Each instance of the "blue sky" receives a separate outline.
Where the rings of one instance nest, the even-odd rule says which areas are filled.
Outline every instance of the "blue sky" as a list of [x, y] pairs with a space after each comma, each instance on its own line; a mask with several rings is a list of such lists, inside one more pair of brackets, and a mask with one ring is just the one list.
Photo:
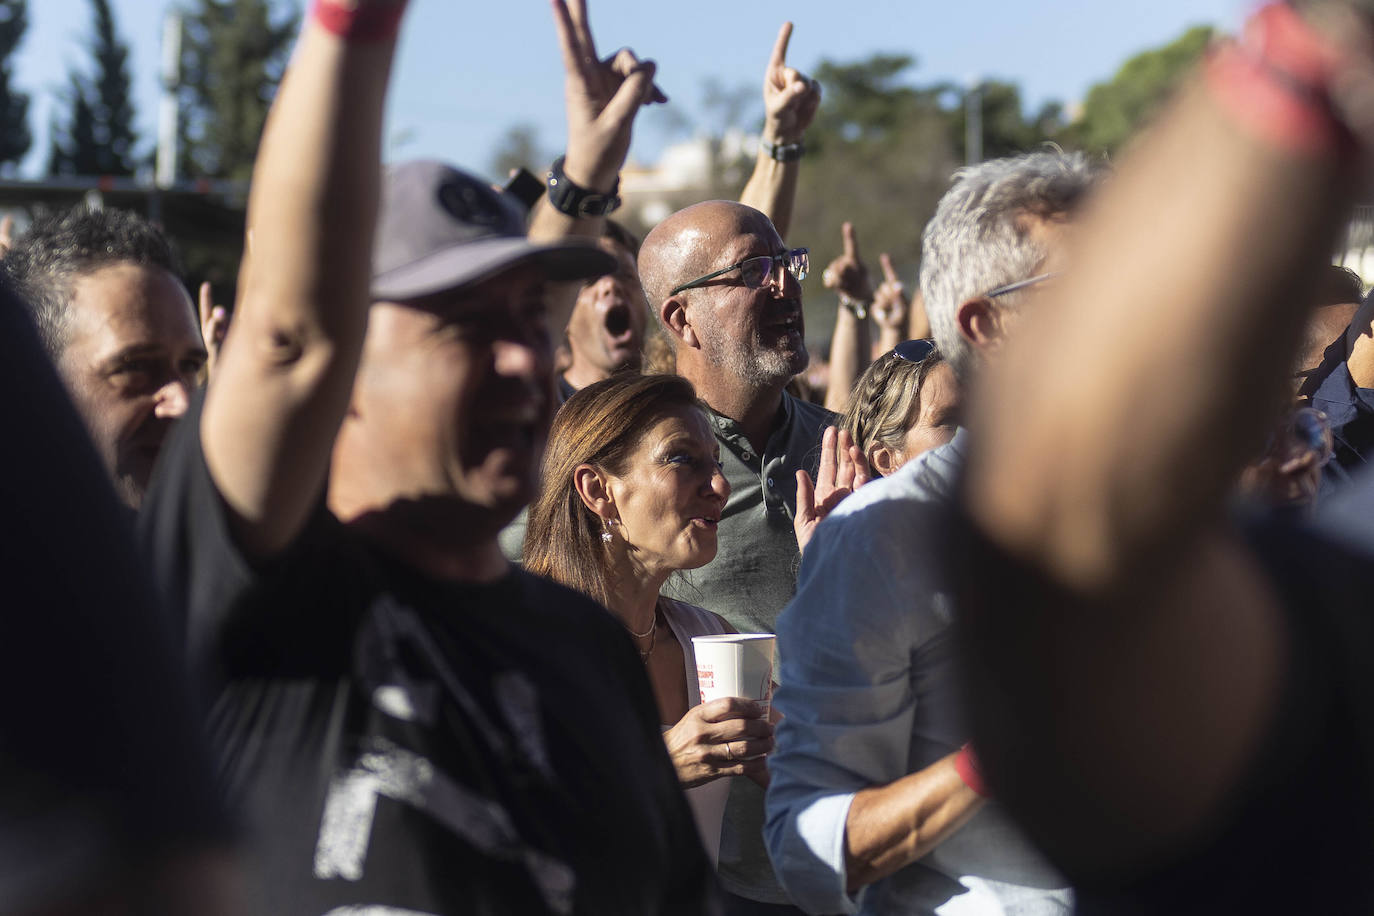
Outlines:
[[[1078, 100], [1092, 83], [1110, 76], [1129, 54], [1169, 41], [1192, 24], [1213, 24], [1233, 31], [1254, 3], [1229, 0], [960, 0], [954, 3], [923, 0], [789, 0], [783, 4], [735, 0], [588, 0], [593, 29], [603, 55], [625, 45], [659, 63], [659, 83], [688, 122], [699, 120], [702, 86], [711, 77], [728, 87], [758, 84], [779, 25], [786, 18], [796, 23], [788, 61], [806, 72], [824, 57], [850, 61], [877, 51], [909, 53], [918, 59], [914, 82], [994, 77], [1018, 82], [1028, 103]], [[561, 65], [549, 5], [543, 0], [412, 0], [392, 91], [387, 148], [387, 158], [438, 157], [485, 173], [501, 135], [516, 122], [534, 125], [544, 146], [557, 150], [563, 134]], [[29, 0], [30, 31], [16, 63], [15, 81], [34, 96], [30, 112], [36, 143], [24, 172], [33, 175], [45, 159], [47, 127], [55, 93], [64, 85], [67, 67], [85, 62], [83, 39], [90, 31], [89, 0]], [[159, 44], [166, 0], [112, 0], [120, 30], [132, 47], [137, 106], [145, 145], [152, 145], [158, 85]], [[639, 121], [631, 157], [651, 161], [665, 142], [681, 134], [672, 114], [651, 110]]]

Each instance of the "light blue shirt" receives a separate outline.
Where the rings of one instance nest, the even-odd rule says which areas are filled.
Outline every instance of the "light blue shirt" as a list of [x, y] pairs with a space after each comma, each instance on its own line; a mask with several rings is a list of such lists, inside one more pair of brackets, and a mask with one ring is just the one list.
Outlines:
[[777, 728], [777, 749], [770, 757], [771, 784], [767, 794], [766, 842], [779, 878], [796, 904], [814, 914], [1033, 914], [1070, 912], [1073, 898], [1064, 881], [1030, 845], [994, 802], [984, 806], [968, 823], [924, 858], [850, 896], [846, 891], [845, 826], [849, 807], [858, 789], [886, 784], [922, 769], [959, 748], [968, 737], [961, 722], [949, 597], [939, 591], [932, 541], [939, 509], [954, 497], [955, 477], [965, 455], [966, 433], [961, 429], [954, 440], [855, 493], [819, 526], [803, 557], [796, 595], [779, 618], [777, 631], [781, 673], [775, 702], [783, 717]]

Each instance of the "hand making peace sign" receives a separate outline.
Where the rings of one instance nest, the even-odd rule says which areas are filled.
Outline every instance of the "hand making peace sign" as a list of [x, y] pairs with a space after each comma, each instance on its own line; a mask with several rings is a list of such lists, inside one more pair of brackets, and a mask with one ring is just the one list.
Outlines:
[[563, 170], [570, 180], [585, 188], [606, 191], [613, 186], [629, 149], [633, 121], [641, 106], [668, 100], [653, 82], [656, 66], [652, 60], [641, 60], [627, 47], [604, 59], [599, 59], [588, 22], [585, 0], [553, 0], [555, 21], [565, 66], [565, 92], [568, 123], [568, 144]]

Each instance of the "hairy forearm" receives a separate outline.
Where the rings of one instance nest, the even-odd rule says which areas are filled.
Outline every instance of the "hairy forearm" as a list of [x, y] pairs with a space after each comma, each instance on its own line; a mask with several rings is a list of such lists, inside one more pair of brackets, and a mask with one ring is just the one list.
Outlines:
[[247, 246], [233, 327], [208, 394], [202, 426], [205, 456], [216, 484], [231, 510], [242, 545], [252, 553], [267, 555], [283, 547], [305, 521], [326, 476], [333, 439], [347, 407], [367, 323], [373, 234], [378, 210], [382, 111], [394, 42], [347, 43], [313, 22], [307, 24], [268, 121], [255, 170], [249, 205]]
[[908, 318], [906, 334], [908, 339], [927, 339], [932, 337], [930, 322], [926, 311], [923, 296], [918, 292], [912, 297]]
[[779, 236], [786, 240], [792, 216], [800, 168], [800, 162], [778, 162], [761, 150], [757, 157], [754, 169], [740, 196], [740, 202], [756, 209], [768, 216], [778, 230]]
[[253, 177], [248, 220], [250, 239], [235, 322], [265, 315], [277, 326], [317, 332], [329, 339], [359, 341], [365, 325], [371, 267], [372, 231], [377, 217], [382, 114], [394, 42], [348, 43], [310, 22], [305, 29], [267, 123]]
[[[606, 217], [572, 217], [557, 210], [542, 196], [535, 207], [526, 236], [533, 242], [552, 243], [575, 237], [593, 240], [599, 237], [605, 228]], [[556, 283], [550, 282], [545, 296], [550, 334], [554, 340], [560, 339], [570, 319], [582, 286], [581, 282], [569, 283]], [[608, 190], [613, 182], [603, 182], [600, 191]]]
[[837, 312], [835, 325], [832, 337], [827, 391], [824, 407], [838, 413], [846, 409], [855, 383], [868, 365], [871, 355], [870, 335], [867, 320], [860, 320], [848, 308], [840, 308]]
[[851, 893], [894, 872], [927, 854], [965, 823], [982, 806], [984, 799], [963, 783], [955, 767], [956, 754], [951, 754], [926, 768], [883, 786], [860, 790], [851, 804], [846, 821], [845, 844], [847, 891]]
[[904, 340], [903, 334], [905, 329], [899, 326], [889, 327], [885, 326], [880, 329], [877, 345], [874, 351], [880, 353], [888, 353]]

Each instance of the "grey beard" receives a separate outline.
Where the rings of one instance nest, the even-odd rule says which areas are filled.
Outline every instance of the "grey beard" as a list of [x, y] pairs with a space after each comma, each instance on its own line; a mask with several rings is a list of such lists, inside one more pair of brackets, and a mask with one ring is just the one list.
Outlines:
[[755, 387], [765, 387], [775, 384], [784, 383], [805, 369], [809, 362], [809, 355], [803, 342], [799, 350], [790, 355], [776, 350], [758, 350], [751, 352], [744, 347], [734, 345], [730, 342], [716, 340], [704, 347], [710, 362]]

